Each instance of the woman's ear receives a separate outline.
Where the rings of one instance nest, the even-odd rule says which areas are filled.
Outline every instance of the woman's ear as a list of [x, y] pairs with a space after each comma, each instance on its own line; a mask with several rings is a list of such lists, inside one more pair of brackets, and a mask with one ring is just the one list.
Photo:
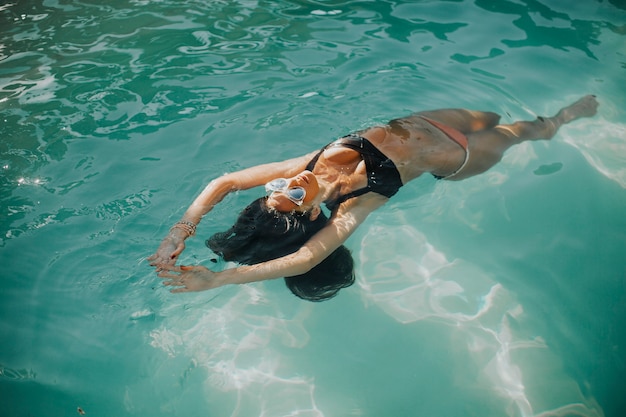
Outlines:
[[317, 219], [321, 212], [321, 209], [319, 205], [315, 205], [310, 211], [310, 213], [309, 217], [311, 221], [315, 221]]

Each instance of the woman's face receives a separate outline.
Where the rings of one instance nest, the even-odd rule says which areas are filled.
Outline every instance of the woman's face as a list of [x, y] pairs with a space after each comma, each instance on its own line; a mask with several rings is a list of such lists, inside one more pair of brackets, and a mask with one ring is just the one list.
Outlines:
[[[285, 212], [298, 211], [303, 212], [312, 208], [315, 199], [319, 193], [319, 184], [314, 174], [308, 170], [303, 172], [291, 178], [286, 179], [287, 184], [283, 189], [274, 191], [268, 196], [267, 205], [280, 212]], [[295, 187], [301, 187], [304, 191], [305, 195], [300, 204], [298, 204], [299, 201], [293, 198], [292, 194], [297, 195], [300, 191], [291, 193], [289, 191]]]

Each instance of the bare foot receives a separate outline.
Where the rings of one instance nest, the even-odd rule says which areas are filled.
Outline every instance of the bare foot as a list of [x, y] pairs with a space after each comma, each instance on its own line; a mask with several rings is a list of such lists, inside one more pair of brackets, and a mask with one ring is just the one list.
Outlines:
[[597, 113], [598, 103], [594, 95], [588, 95], [583, 97], [576, 102], [560, 110], [556, 117], [561, 123], [568, 123], [579, 118], [586, 117], [592, 117]]

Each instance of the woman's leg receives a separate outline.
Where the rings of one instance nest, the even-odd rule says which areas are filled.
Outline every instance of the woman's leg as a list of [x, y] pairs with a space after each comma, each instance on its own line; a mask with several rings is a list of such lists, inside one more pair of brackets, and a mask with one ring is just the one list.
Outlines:
[[410, 130], [416, 126], [422, 126], [429, 124], [422, 117], [433, 120], [451, 127], [467, 135], [471, 133], [495, 127], [499, 121], [500, 117], [497, 113], [460, 109], [441, 109], [418, 112], [406, 117], [392, 120], [388, 123], [400, 136], [407, 135]]
[[493, 128], [499, 123], [500, 115], [492, 112], [477, 111], [462, 109], [441, 109], [437, 110], [430, 110], [417, 113], [411, 117], [419, 116], [423, 116], [454, 128], [465, 134]]
[[583, 117], [589, 117], [595, 115], [597, 111], [598, 103], [595, 96], [589, 95], [580, 99], [576, 102], [560, 110], [555, 116], [546, 118], [540, 117], [533, 121], [521, 121], [508, 125], [500, 125], [494, 127], [502, 131], [513, 143], [520, 143], [527, 140], [544, 140], [551, 139], [562, 125]]
[[598, 104], [595, 96], [585, 96], [576, 102], [562, 109], [554, 117], [540, 117], [533, 121], [521, 121], [506, 125], [497, 125], [490, 129], [475, 132], [468, 135], [470, 158], [465, 168], [451, 179], [458, 180], [470, 177], [486, 171], [499, 162], [507, 149], [516, 144], [529, 140], [551, 139], [562, 125], [583, 117], [590, 117], [596, 114]]

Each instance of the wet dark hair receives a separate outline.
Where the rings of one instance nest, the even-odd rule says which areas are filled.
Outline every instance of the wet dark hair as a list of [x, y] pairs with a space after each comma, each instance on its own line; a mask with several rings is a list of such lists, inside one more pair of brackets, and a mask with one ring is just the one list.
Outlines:
[[[281, 213], [267, 207], [266, 202], [267, 198], [261, 198], [254, 201], [241, 212], [233, 226], [226, 231], [214, 234], [206, 242], [207, 246], [225, 260], [251, 265], [282, 257], [296, 251], [309, 239], [326, 225], [328, 218], [322, 213], [313, 221], [307, 213]], [[306, 273], [297, 276], [285, 277], [286, 284], [293, 294], [307, 301], [323, 301], [334, 297], [340, 289], [348, 287], [354, 283], [353, 260], [349, 250], [342, 245], [319, 264]]]
[[355, 282], [354, 267], [354, 262], [350, 252], [345, 246], [341, 246], [319, 264], [308, 272], [304, 274], [290, 277], [285, 277], [285, 282], [287, 286], [293, 294], [303, 299], [310, 301], [324, 301], [333, 297], [337, 294], [340, 289], [351, 286]]

